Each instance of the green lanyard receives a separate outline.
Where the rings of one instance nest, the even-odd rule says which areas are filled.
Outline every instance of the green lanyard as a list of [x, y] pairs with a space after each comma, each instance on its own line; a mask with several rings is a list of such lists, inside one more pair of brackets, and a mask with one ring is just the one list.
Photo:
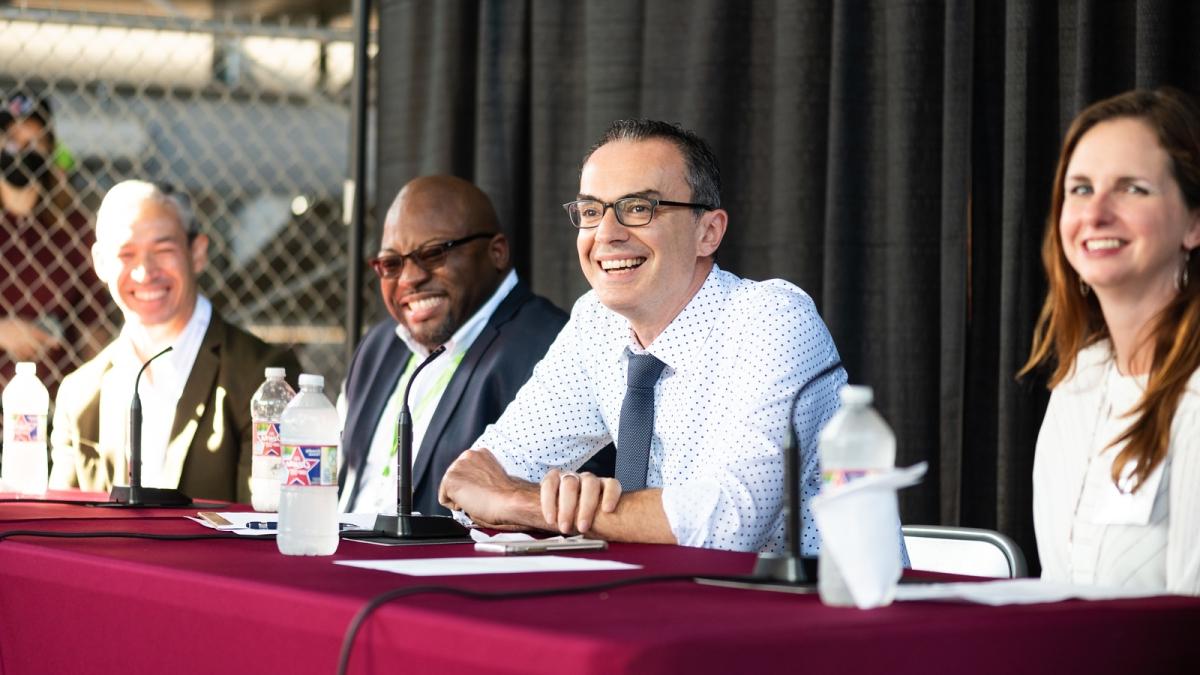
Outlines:
[[[413, 413], [413, 420], [420, 418], [430, 406], [441, 397], [453, 375], [464, 358], [464, 354], [459, 354], [453, 358], [453, 365], [442, 373], [417, 404]], [[419, 362], [414, 352], [410, 357], [395, 391], [395, 396], [401, 396]], [[394, 425], [389, 460], [385, 465], [382, 475], [386, 478], [390, 477], [391, 469], [394, 465], [398, 449], [398, 425]]]

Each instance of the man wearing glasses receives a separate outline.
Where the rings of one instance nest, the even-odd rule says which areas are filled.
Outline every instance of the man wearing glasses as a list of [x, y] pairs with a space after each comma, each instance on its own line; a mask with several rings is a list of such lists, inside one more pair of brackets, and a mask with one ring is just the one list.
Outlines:
[[252, 448], [250, 401], [268, 367], [283, 366], [294, 379], [301, 368], [292, 350], [269, 345], [223, 320], [198, 288], [198, 276], [208, 263], [208, 237], [200, 231], [187, 196], [167, 185], [129, 179], [114, 186], [105, 196], [98, 210], [92, 256], [97, 276], [105, 282], [125, 321], [118, 337], [101, 352], [63, 380], [56, 401], [51, 439], [53, 463], [49, 487], [109, 491], [114, 483], [127, 484], [128, 421], [136, 374], [144, 362], [170, 346], [171, 350], [149, 365], [138, 387], [143, 408], [142, 441], [142, 484], [147, 487], [178, 488], [190, 497], [249, 503]]
[[392, 319], [373, 326], [355, 352], [345, 386], [346, 420], [342, 437], [343, 467], [340, 505], [343, 511], [395, 513], [397, 503], [396, 462], [396, 432], [403, 391], [417, 365], [440, 345], [447, 349], [417, 375], [408, 398], [413, 421], [413, 509], [425, 514], [448, 513], [437, 502], [437, 488], [448, 464], [503, 412], [566, 321], [566, 314], [547, 300], [533, 294], [512, 269], [508, 243], [489, 198], [473, 184], [452, 176], [428, 176], [415, 179], [402, 188], [386, 216], [379, 253], [369, 263], [379, 277], [381, 296]]
[[[669, 543], [737, 550], [781, 550], [783, 541], [783, 445], [790, 426], [796, 430], [804, 501], [802, 547], [810, 555], [820, 546], [807, 503], [820, 486], [815, 434], [838, 407], [837, 391], [847, 379], [834, 345], [809, 296], [781, 279], [755, 283], [721, 270], [713, 259], [727, 228], [728, 213], [721, 208], [717, 159], [701, 138], [675, 125], [646, 120], [615, 122], [584, 159], [577, 199], [564, 206], [577, 235], [579, 261], [592, 289], [575, 303], [570, 320], [506, 413], [451, 465], [439, 491], [442, 503], [483, 525], [504, 529], [541, 529], [588, 533], [608, 540]], [[616, 443], [616, 479], [577, 473], [586, 458], [611, 441]]]

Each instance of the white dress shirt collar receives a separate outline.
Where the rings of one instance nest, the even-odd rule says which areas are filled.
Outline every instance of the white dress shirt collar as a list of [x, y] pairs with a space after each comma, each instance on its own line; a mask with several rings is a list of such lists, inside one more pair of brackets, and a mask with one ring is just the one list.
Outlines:
[[678, 314], [648, 347], [641, 347], [632, 327], [629, 327], [629, 345], [614, 344], [613, 359], [625, 360], [627, 351], [637, 354], [650, 353], [675, 371], [690, 360], [695, 360], [701, 352], [698, 347], [703, 343], [715, 326], [713, 318], [731, 290], [727, 285], [719, 267], [714, 264], [701, 287]]
[[[212, 310], [211, 302], [204, 295], [198, 295], [192, 315], [182, 331], [171, 343], [172, 352], [157, 360], [149, 369], [154, 388], [161, 392], [165, 386], [177, 398], [182, 391], [211, 320]], [[117, 342], [117, 351], [113, 363], [119, 367], [134, 367], [133, 373], [145, 362], [134, 346], [139, 337], [139, 329], [126, 325], [122, 330]], [[141, 387], [145, 388], [147, 379], [143, 378]], [[153, 347], [165, 348], [164, 344]], [[146, 354], [147, 359], [154, 354]]]

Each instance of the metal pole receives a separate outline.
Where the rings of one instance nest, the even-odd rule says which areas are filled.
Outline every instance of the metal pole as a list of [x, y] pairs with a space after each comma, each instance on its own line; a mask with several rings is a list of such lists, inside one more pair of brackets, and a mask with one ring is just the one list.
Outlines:
[[362, 321], [362, 261], [367, 191], [366, 187], [367, 135], [369, 67], [368, 55], [371, 0], [353, 0], [354, 42], [355, 48], [352, 95], [350, 166], [350, 178], [346, 186], [349, 217], [349, 230], [347, 271], [346, 364], [350, 362], [360, 337]]

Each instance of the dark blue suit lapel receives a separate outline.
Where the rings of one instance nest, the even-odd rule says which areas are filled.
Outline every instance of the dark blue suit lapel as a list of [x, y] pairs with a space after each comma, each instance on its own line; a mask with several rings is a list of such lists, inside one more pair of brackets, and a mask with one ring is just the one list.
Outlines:
[[368, 372], [360, 373], [360, 377], [371, 377], [369, 390], [355, 402], [347, 412], [348, 419], [354, 420], [354, 428], [349, 437], [344, 440], [343, 448], [348, 470], [352, 472], [352, 492], [351, 507], [357, 498], [357, 492], [361, 484], [363, 471], [374, 434], [385, 408], [410, 356], [410, 351], [400, 338], [393, 335], [378, 359], [374, 373]]
[[[413, 475], [414, 490], [420, 490], [439, 442], [449, 426], [452, 414], [456, 409], [479, 363], [500, 334], [500, 329], [532, 295], [527, 286], [519, 282], [497, 308], [484, 328], [466, 353], [447, 386], [429, 423], [414, 466]], [[468, 449], [464, 447], [452, 450], [459, 451]], [[436, 490], [437, 485], [430, 488]]]

